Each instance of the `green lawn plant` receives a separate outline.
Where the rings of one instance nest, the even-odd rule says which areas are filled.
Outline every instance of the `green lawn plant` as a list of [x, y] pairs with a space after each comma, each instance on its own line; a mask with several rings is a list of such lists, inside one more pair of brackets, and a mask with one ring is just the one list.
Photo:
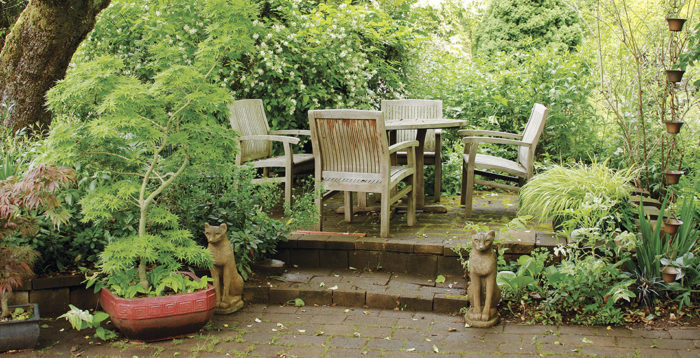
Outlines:
[[617, 205], [624, 203], [630, 195], [633, 188], [630, 183], [634, 178], [634, 171], [630, 169], [615, 171], [607, 167], [606, 163], [594, 163], [589, 165], [577, 164], [570, 167], [556, 165], [530, 179], [523, 187], [520, 192], [520, 204], [519, 215], [530, 215], [541, 221], [548, 221], [557, 218], [565, 218], [565, 228], [569, 230], [584, 227], [592, 228], [599, 224], [602, 219], [610, 215]]

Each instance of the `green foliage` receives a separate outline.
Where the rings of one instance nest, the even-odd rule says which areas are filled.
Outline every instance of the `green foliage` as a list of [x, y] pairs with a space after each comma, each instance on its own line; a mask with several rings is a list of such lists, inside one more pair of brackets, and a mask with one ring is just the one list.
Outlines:
[[408, 54], [415, 37], [405, 22], [395, 18], [404, 16], [407, 10], [393, 11], [398, 8], [408, 8], [398, 3], [385, 8], [373, 3], [327, 2], [308, 2], [296, 0], [211, 0], [194, 2], [183, 0], [150, 0], [143, 2], [113, 1], [111, 6], [102, 13], [95, 29], [77, 52], [74, 63], [82, 64], [109, 53], [125, 62], [124, 72], [143, 80], [153, 79], [155, 73], [170, 67], [195, 63], [202, 52], [211, 52], [210, 48], [218, 49], [219, 59], [214, 65], [212, 80], [218, 85], [232, 90], [235, 98], [263, 98], [269, 122], [274, 129], [308, 127], [307, 109], [349, 107], [357, 108], [376, 105], [382, 96], [394, 97], [401, 92], [405, 81], [404, 67], [408, 66]]
[[664, 251], [665, 256], [672, 260], [680, 257], [687, 253], [698, 250], [697, 243], [700, 233], [697, 226], [698, 206], [695, 202], [694, 196], [688, 195], [680, 199], [679, 218], [683, 223], [678, 229], [678, 231], [673, 239], [667, 241]]
[[[159, 197], [182, 174], [189, 171], [211, 170], [233, 160], [236, 152], [235, 133], [219, 122], [227, 114], [226, 105], [232, 99], [228, 91], [214, 81], [221, 62], [239, 57], [246, 46], [235, 37], [241, 28], [251, 28], [250, 14], [225, 1], [211, 1], [200, 3], [211, 17], [232, 15], [229, 11], [241, 11], [238, 21], [207, 27], [205, 36], [193, 38], [195, 49], [191, 57], [181, 61], [172, 57], [182, 52], [178, 44], [165, 41], [143, 44], [150, 60], [148, 72], [137, 78], [123, 60], [110, 56], [97, 57], [93, 61], [78, 63], [59, 84], [48, 93], [48, 103], [56, 118], [46, 143], [45, 158], [80, 165], [84, 170], [108, 175], [110, 179], [99, 183], [80, 199], [84, 222], [98, 222], [126, 216], [138, 211], [138, 234], [125, 236], [112, 241], [101, 255], [101, 269], [105, 274], [114, 275], [126, 272], [137, 263], [140, 284], [145, 292], [151, 289], [146, 273], [148, 264], [160, 265], [168, 272], [179, 270], [183, 264], [207, 267], [213, 262], [208, 251], [194, 242], [190, 232], [178, 229], [178, 217], [158, 204]], [[177, 9], [187, 12], [192, 10], [190, 5], [184, 5]]]
[[547, 297], [544, 302], [544, 309], [554, 310], [561, 314], [573, 314], [573, 322], [581, 324], [620, 324], [624, 323], [622, 310], [614, 304], [621, 300], [629, 302], [634, 293], [629, 288], [634, 282], [620, 267], [623, 262], [612, 263], [608, 258], [589, 255], [581, 255], [571, 249], [570, 256], [555, 267], [548, 267], [545, 273], [546, 281], [550, 288]]
[[182, 262], [197, 267], [209, 267], [213, 262], [209, 252], [192, 240], [192, 234], [186, 230], [164, 230], [158, 235], [134, 235], [116, 240], [107, 245], [100, 255], [101, 263], [101, 271], [109, 275], [115, 274], [126, 271], [130, 268], [138, 264], [143, 260], [149, 265], [154, 264], [164, 268], [170, 272], [179, 270], [183, 267]]
[[119, 297], [132, 298], [139, 296], [161, 296], [170, 294], [189, 293], [207, 288], [207, 285], [212, 282], [212, 279], [206, 276], [196, 279], [180, 272], [172, 270], [165, 266], [157, 266], [147, 272], [147, 279], [149, 283], [149, 288], [144, 288], [140, 283], [140, 279], [137, 270], [133, 267], [108, 273], [100, 272], [95, 273], [87, 278], [87, 283], [86, 287], [94, 287], [94, 292], [99, 292], [102, 288], [106, 288]]
[[492, 0], [475, 31], [474, 51], [481, 57], [487, 57], [501, 51], [508, 52], [526, 50], [530, 48], [540, 48], [550, 44], [554, 44], [566, 50], [571, 50], [581, 43], [583, 27], [575, 11], [560, 0], [543, 0], [539, 1], [521, 0]]
[[106, 182], [111, 181], [112, 175], [105, 172], [89, 172], [76, 164], [74, 169], [77, 185], [65, 188], [56, 194], [71, 217], [69, 221], [62, 225], [60, 230], [55, 229], [50, 221], [43, 218], [38, 219], [38, 228], [35, 235], [13, 238], [13, 243], [18, 246], [28, 245], [38, 251], [40, 256], [35, 264], [35, 272], [39, 274], [53, 272], [64, 272], [82, 267], [94, 267], [106, 244], [118, 238], [136, 234], [139, 216], [136, 207], [114, 214], [110, 219], [102, 219], [89, 222], [83, 221], [84, 216], [81, 211], [80, 201], [84, 196], [98, 189]]
[[75, 329], [79, 331], [86, 328], [96, 328], [95, 337], [99, 338], [104, 341], [110, 340], [116, 338], [116, 333], [99, 325], [110, 316], [106, 313], [101, 311], [97, 311], [93, 314], [86, 310], [82, 310], [71, 304], [69, 304], [70, 310], [57, 318], [65, 318], [71, 325]]
[[518, 268], [516, 272], [510, 271], [499, 271], [497, 277], [497, 282], [503, 293], [504, 299], [509, 300], [518, 300], [525, 295], [526, 291], [533, 291], [535, 292], [542, 291], [542, 287], [538, 285], [547, 260], [549, 260], [549, 254], [543, 250], [536, 250], [532, 252], [532, 256], [528, 255], [523, 255], [518, 258], [517, 263]]
[[606, 163], [594, 163], [590, 165], [577, 164], [571, 167], [555, 166], [531, 178], [529, 182], [524, 185], [520, 192], [520, 205], [519, 214], [529, 214], [542, 221], [550, 220], [556, 217], [564, 217], [568, 219], [567, 227], [570, 229], [582, 227], [594, 227], [600, 224], [600, 220], [611, 214], [619, 203], [626, 201], [632, 190], [630, 183], [633, 178], [633, 170], [615, 171], [608, 168]]
[[[458, 57], [435, 75], [441, 78], [435, 82], [422, 74], [414, 78], [416, 91], [421, 97], [443, 99], [447, 117], [468, 119], [469, 127], [513, 133], [522, 133], [534, 103], [543, 103], [550, 111], [546, 125], [537, 148], [538, 158], [547, 157], [560, 160], [589, 159], [593, 154], [601, 151], [600, 133], [595, 129], [599, 127], [599, 119], [590, 101], [595, 85], [589, 71], [591, 57], [583, 53], [561, 53], [550, 47], [530, 52], [494, 55], [487, 58], [476, 58], [466, 63]], [[484, 146], [484, 153], [513, 159], [517, 156], [513, 146]], [[453, 130], [442, 134], [452, 144], [442, 144], [450, 152], [462, 153], [462, 147]], [[443, 177], [461, 177], [461, 172], [457, 171]], [[446, 61], [452, 61], [450, 55], [445, 55]]]
[[[36, 150], [36, 142], [28, 138], [26, 129], [19, 130], [13, 133], [9, 128], [0, 125], [0, 180], [4, 180], [11, 176], [22, 173], [28, 169], [29, 163], [31, 156]], [[2, 119], [2, 115], [0, 115], [0, 120]]]
[[[226, 224], [228, 228], [228, 238], [233, 246], [239, 272], [246, 280], [251, 270], [251, 266], [254, 260], [268, 257], [276, 253], [276, 247], [279, 242], [286, 240], [286, 234], [298, 227], [308, 225], [316, 216], [312, 190], [304, 190], [304, 194], [294, 196], [292, 206], [287, 212], [289, 219], [285, 221], [271, 218], [268, 213], [276, 209], [282, 194], [277, 186], [254, 184], [251, 181], [255, 174], [255, 169], [230, 165], [205, 174], [193, 172], [183, 175], [174, 185], [173, 189], [167, 194], [162, 203], [173, 213], [182, 218], [183, 227], [196, 234], [196, 240], [206, 246], [206, 239], [203, 233], [203, 225], [206, 221], [214, 225]], [[310, 184], [301, 187], [308, 188]]]
[[20, 321], [27, 320], [33, 317], [34, 313], [33, 312], [33, 308], [30, 307], [27, 311], [22, 307], [17, 307], [12, 310], [12, 311], [10, 315], [10, 320], [15, 321]]
[[582, 250], [574, 244], [568, 247], [556, 249], [565, 258], [558, 264], [546, 266], [550, 257], [547, 251], [533, 251], [532, 255], [523, 255], [518, 259], [516, 271], [500, 271], [497, 277], [497, 281], [503, 293], [504, 300], [518, 304], [531, 306], [535, 321], [552, 324], [561, 324], [565, 318], [579, 324], [624, 324], [622, 307], [618, 304], [624, 301], [629, 302], [634, 295], [631, 288], [635, 281], [619, 267], [626, 261], [615, 261], [608, 250], [603, 256], [598, 257]]

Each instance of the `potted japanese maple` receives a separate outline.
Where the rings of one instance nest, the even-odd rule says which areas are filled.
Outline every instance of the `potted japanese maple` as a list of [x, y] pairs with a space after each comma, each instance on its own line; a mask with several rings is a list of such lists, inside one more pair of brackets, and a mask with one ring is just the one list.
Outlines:
[[57, 226], [67, 221], [68, 215], [54, 194], [59, 188], [73, 180], [72, 170], [51, 165], [40, 165], [29, 170], [20, 179], [20, 175], [8, 177], [0, 182], [0, 332], [0, 351], [15, 350], [32, 348], [36, 343], [39, 335], [39, 307], [35, 304], [9, 306], [9, 299], [14, 289], [20, 287], [25, 281], [33, 276], [32, 266], [39, 254], [30, 247], [15, 245], [8, 239], [14, 235], [32, 235], [36, 228], [36, 218], [31, 214], [42, 213]]
[[[174, 65], [155, 75], [152, 81], [143, 81], [124, 75], [124, 66], [119, 59], [104, 57], [79, 67], [48, 93], [48, 104], [58, 118], [46, 142], [50, 150], [101, 174], [102, 180], [80, 202], [85, 221], [111, 220], [119, 216], [138, 218], [132, 235], [112, 239], [100, 256], [99, 271], [89, 278], [89, 285], [99, 292], [102, 307], [122, 334], [130, 339], [153, 341], [196, 333], [211, 317], [216, 304], [215, 292], [207, 277], [199, 278], [187, 272], [189, 268], [209, 268], [214, 261], [206, 248], [198, 245], [189, 231], [180, 229], [179, 218], [168, 209], [168, 203], [160, 202], [161, 194], [169, 189], [185, 172], [200, 173], [235, 157], [236, 145], [235, 133], [217, 120], [231, 99], [230, 92], [210, 82], [213, 66], [205, 73], [201, 72], [202, 62], [189, 66]], [[84, 96], [85, 83], [96, 69], [109, 79], [90, 91], [96, 95]], [[63, 100], [66, 98], [85, 98], [84, 102]], [[75, 115], [82, 117], [80, 121], [71, 120]]]

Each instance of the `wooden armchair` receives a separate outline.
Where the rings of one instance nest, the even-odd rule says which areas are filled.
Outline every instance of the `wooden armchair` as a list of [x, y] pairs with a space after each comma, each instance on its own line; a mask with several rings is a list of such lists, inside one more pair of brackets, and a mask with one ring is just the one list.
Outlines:
[[[381, 107], [386, 122], [419, 119], [436, 119], [443, 118], [442, 109], [442, 100], [405, 99], [398, 100], [382, 100]], [[435, 166], [434, 175], [434, 201], [439, 203], [441, 191], [441, 152], [442, 148], [441, 137], [441, 130], [427, 130], [424, 146], [424, 164]], [[399, 130], [397, 134], [397, 142], [416, 139], [416, 130]], [[402, 151], [398, 153], [398, 159], [400, 163], [406, 163], [406, 152]]]
[[[516, 134], [493, 131], [479, 130], [460, 130], [457, 134], [467, 136], [462, 139], [464, 144], [462, 190], [461, 203], [465, 205], [465, 217], [471, 217], [474, 184], [485, 185], [513, 191], [518, 191], [520, 187], [491, 181], [475, 179], [475, 173], [491, 179], [499, 179], [518, 182], [519, 183], [532, 177], [533, 173], [533, 160], [537, 144], [543, 130], [549, 110], [543, 104], [535, 104], [533, 108], [529, 119], [522, 134]], [[477, 154], [478, 146], [482, 143], [487, 143], [513, 145], [518, 147], [518, 161], [513, 161], [491, 155]], [[510, 174], [506, 175], [479, 170], [481, 169], [493, 170]]]
[[[416, 140], [397, 143], [389, 147], [382, 112], [359, 110], [312, 110], [308, 112], [315, 163], [316, 203], [320, 215], [317, 230], [322, 230], [322, 189], [344, 191], [344, 207], [345, 221], [350, 222], [352, 215], [352, 192], [368, 192], [381, 193], [381, 209], [380, 236], [386, 238], [389, 234], [390, 206], [408, 193], [408, 208], [407, 219], [409, 227], [415, 224], [416, 201], [414, 189], [416, 185], [415, 166], [415, 148], [418, 144]], [[390, 154], [406, 149], [408, 158], [408, 166], [390, 166]], [[408, 179], [408, 185], [392, 194], [392, 189], [397, 188], [399, 183]]]
[[[282, 182], [286, 185], [284, 198], [287, 205], [291, 205], [291, 194], [294, 174], [302, 170], [310, 170], [314, 159], [312, 154], [293, 154], [292, 145], [299, 143], [300, 139], [288, 135], [311, 135], [309, 130], [284, 130], [270, 131], [265, 114], [262, 99], [240, 99], [228, 106], [230, 111], [230, 123], [233, 129], [239, 132], [241, 136], [238, 138], [240, 150], [236, 158], [236, 165], [249, 164], [256, 168], [262, 168], [264, 178], [253, 179], [253, 183], [272, 182]], [[272, 142], [281, 142], [284, 149], [284, 156], [272, 156]], [[284, 177], [270, 177], [269, 168], [284, 168]]]

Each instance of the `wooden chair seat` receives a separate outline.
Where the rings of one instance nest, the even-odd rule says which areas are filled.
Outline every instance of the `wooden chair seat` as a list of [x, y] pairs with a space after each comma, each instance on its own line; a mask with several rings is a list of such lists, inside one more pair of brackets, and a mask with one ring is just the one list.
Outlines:
[[[251, 165], [255, 168], [283, 168], [286, 166], [287, 160], [286, 156], [271, 157], [273, 158], [262, 159], [251, 161], [247, 163]], [[312, 154], [293, 154], [292, 158], [292, 162], [295, 166], [300, 165], [307, 163], [312, 163], [314, 158]]]
[[[490, 155], [482, 154], [476, 154], [475, 161], [475, 169], [487, 169], [501, 171], [518, 176], [518, 177], [527, 178], [527, 169], [522, 165], [514, 161]], [[465, 154], [462, 157], [467, 166], [469, 163], [469, 155]]]
[[[482, 180], [475, 178], [475, 174], [486, 177], [518, 182], [519, 185], [524, 179], [529, 179], [533, 174], [533, 164], [536, 147], [545, 125], [549, 110], [544, 105], [536, 103], [533, 107], [530, 116], [522, 134], [509, 133], [485, 130], [464, 130], [458, 131], [458, 135], [463, 135], [464, 150], [462, 176], [462, 188], [461, 203], [465, 205], [465, 217], [470, 218], [472, 211], [474, 184], [484, 185], [514, 191], [519, 190], [519, 186], [504, 184], [500, 182]], [[518, 156], [517, 162], [495, 156], [483, 154], [477, 154], [479, 145], [484, 143], [506, 145], [517, 148]], [[481, 171], [477, 169], [485, 169], [508, 173], [517, 176], [513, 177]]]
[[[329, 190], [342, 190], [349, 184], [357, 185], [359, 187], [364, 185], [364, 190], [359, 190], [357, 191], [379, 193], [382, 191], [382, 187], [378, 185], [383, 183], [383, 179], [379, 173], [374, 174], [362, 173], [334, 172], [326, 171], [323, 175], [324, 185]], [[392, 166], [390, 169], [390, 182], [394, 184], [402, 180], [415, 172], [414, 168], [410, 168], [405, 166]]]

